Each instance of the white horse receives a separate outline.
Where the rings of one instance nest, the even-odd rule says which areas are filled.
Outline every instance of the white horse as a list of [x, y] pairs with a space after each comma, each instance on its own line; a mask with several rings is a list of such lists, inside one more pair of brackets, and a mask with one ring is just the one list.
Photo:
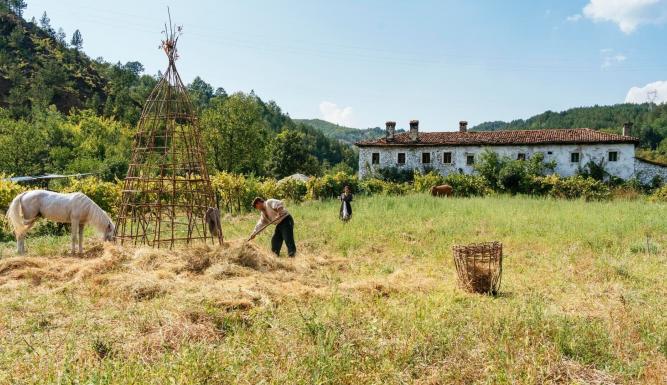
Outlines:
[[6, 215], [17, 241], [17, 252], [22, 255], [25, 251], [25, 240], [26, 234], [31, 228], [37, 219], [41, 217], [61, 223], [71, 223], [72, 236], [71, 245], [73, 255], [76, 251], [76, 245], [78, 241], [79, 253], [83, 253], [83, 231], [85, 225], [91, 225], [102, 235], [104, 241], [112, 241], [115, 233], [115, 226], [109, 216], [92, 200], [84, 194], [79, 192], [64, 194], [43, 190], [32, 190], [20, 194], [12, 200]]

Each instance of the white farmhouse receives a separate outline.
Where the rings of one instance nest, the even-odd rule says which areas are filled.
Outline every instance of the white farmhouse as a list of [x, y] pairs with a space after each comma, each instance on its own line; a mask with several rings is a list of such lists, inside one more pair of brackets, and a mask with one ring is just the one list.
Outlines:
[[458, 132], [419, 132], [419, 122], [414, 120], [410, 122], [410, 131], [403, 133], [395, 133], [396, 122], [386, 122], [386, 134], [384, 138], [356, 142], [359, 149], [359, 174], [361, 178], [371, 175], [375, 170], [391, 167], [414, 170], [435, 170], [444, 175], [455, 172], [469, 174], [474, 172], [474, 165], [482, 151], [488, 149], [513, 159], [526, 159], [537, 153], [543, 153], [545, 161], [556, 161], [555, 173], [564, 176], [571, 176], [576, 174], [580, 168], [591, 160], [597, 163], [604, 159], [605, 169], [612, 175], [625, 179], [636, 177], [646, 183], [651, 182], [655, 176], [659, 176], [663, 181], [667, 181], [667, 167], [640, 159], [635, 157], [635, 148], [639, 143], [638, 138], [628, 135], [633, 125], [628, 122], [623, 128], [623, 135], [608, 133], [585, 128], [565, 129], [488, 131], [467, 131], [467, 122], [461, 120]]

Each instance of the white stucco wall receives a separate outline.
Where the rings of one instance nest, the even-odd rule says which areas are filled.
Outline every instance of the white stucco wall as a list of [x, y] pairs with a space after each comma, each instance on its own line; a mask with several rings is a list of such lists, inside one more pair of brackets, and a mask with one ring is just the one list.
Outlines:
[[[394, 167], [423, 170], [425, 166], [434, 169], [444, 175], [461, 170], [468, 174], [474, 171], [473, 166], [466, 165], [466, 155], [471, 154], [477, 158], [486, 149], [497, 152], [502, 156], [508, 156], [516, 160], [518, 153], [524, 153], [529, 157], [538, 152], [544, 153], [546, 161], [555, 160], [557, 165], [555, 172], [562, 176], [568, 176], [575, 175], [579, 167], [592, 160], [597, 162], [601, 159], [605, 159], [605, 168], [610, 174], [625, 179], [633, 177], [635, 170], [635, 148], [633, 144], [599, 144], [591, 145], [580, 145], [492, 146], [487, 147], [475, 146], [413, 146], [361, 147], [359, 153], [359, 177], [367, 177], [370, 171], [379, 168]], [[423, 151], [431, 153], [431, 164], [425, 164], [421, 163]], [[446, 151], [452, 153], [452, 164], [443, 164], [443, 155]], [[608, 154], [611, 150], [618, 152], [618, 158], [616, 162], [608, 162]], [[570, 154], [574, 152], [580, 152], [580, 160], [577, 164], [570, 161]], [[380, 153], [379, 165], [371, 165], [372, 153]], [[397, 164], [398, 153], [405, 153], [406, 161], [404, 165]]]

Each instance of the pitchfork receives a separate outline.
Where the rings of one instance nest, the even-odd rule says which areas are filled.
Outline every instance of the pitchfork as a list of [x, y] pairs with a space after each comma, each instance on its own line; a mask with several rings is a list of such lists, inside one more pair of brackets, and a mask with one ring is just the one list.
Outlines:
[[265, 225], [255, 232], [247, 239], [243, 242], [244, 244], [250, 241], [251, 240], [264, 230], [271, 225], [279, 222], [287, 216], [290, 214], [284, 214], [279, 216], [275, 219]]

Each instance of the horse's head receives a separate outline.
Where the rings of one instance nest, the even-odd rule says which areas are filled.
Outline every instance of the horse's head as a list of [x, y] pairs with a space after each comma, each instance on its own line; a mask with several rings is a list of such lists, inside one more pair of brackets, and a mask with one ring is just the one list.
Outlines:
[[111, 242], [114, 241], [115, 237], [115, 225], [110, 220], [104, 232], [103, 236], [103, 240], [107, 242]]

